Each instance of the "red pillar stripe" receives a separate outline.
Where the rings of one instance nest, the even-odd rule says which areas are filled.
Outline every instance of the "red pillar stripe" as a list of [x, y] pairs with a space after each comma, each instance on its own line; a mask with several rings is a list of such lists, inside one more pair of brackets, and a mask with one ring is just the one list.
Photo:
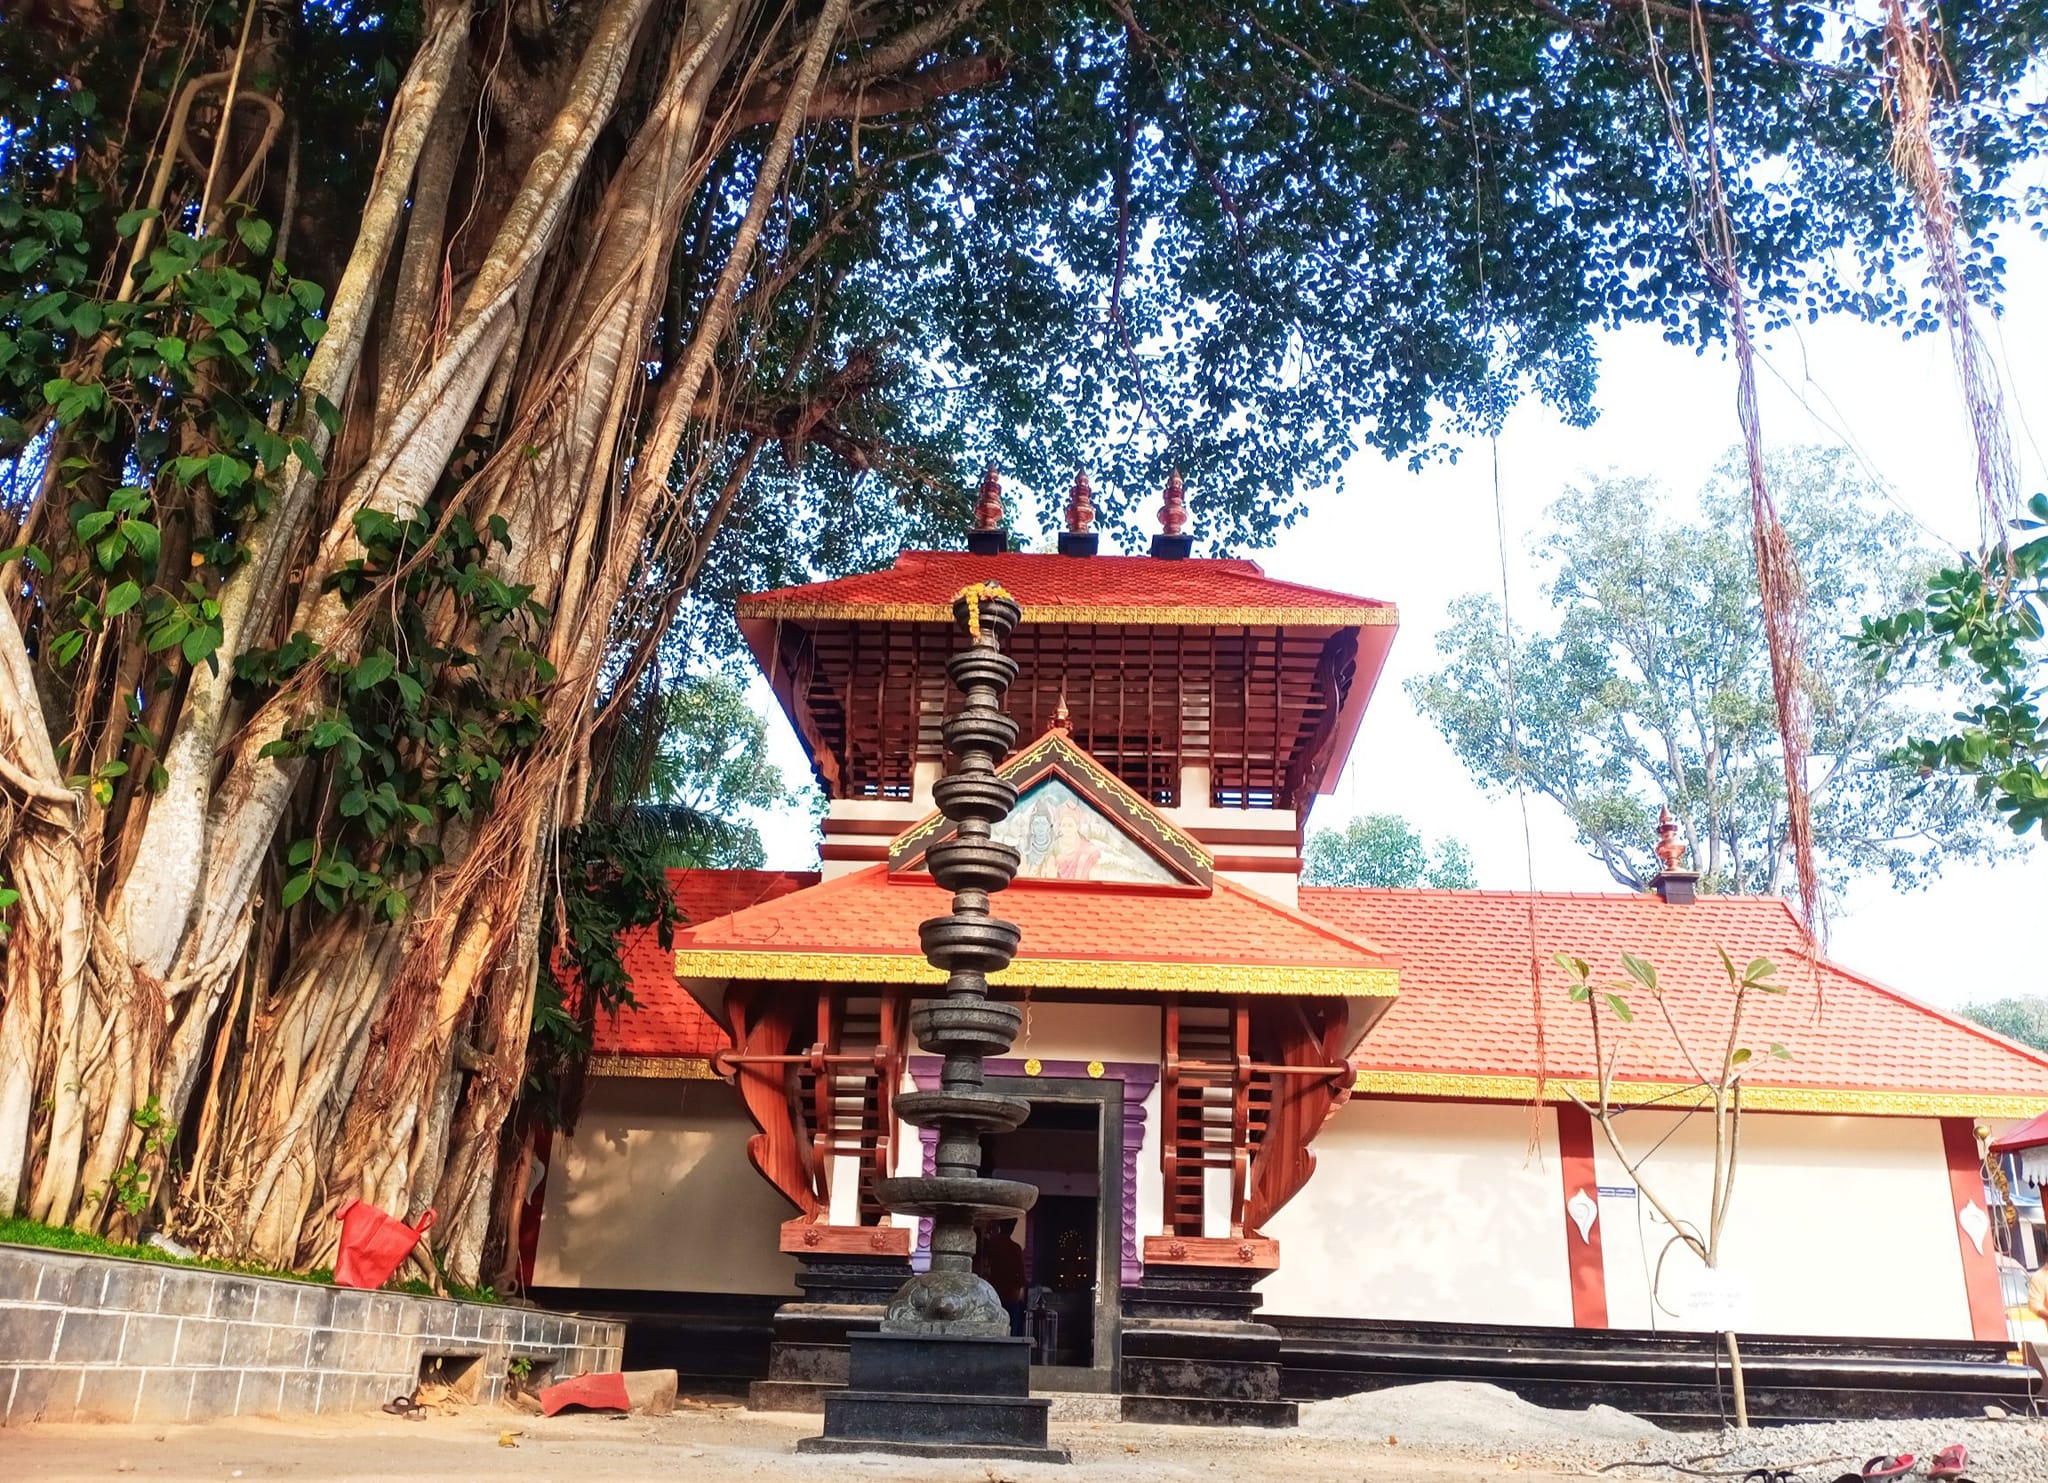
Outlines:
[[1574, 1326], [1581, 1328], [1607, 1328], [1608, 1309], [1605, 1285], [1602, 1222], [1596, 1217], [1583, 1235], [1568, 1206], [1580, 1191], [1598, 1207], [1598, 1190], [1593, 1127], [1589, 1113], [1574, 1104], [1560, 1103], [1555, 1106], [1563, 1190], [1562, 1199]]
[[1978, 1340], [2006, 1341], [2010, 1336], [1997, 1271], [1994, 1240], [1987, 1220], [1982, 1251], [1962, 1226], [1961, 1213], [1972, 1205], [1989, 1216], [1982, 1174], [1982, 1166], [1972, 1118], [1941, 1118], [1941, 1127], [1950, 1185], [1950, 1217], [1959, 1247], [1973, 1335]]

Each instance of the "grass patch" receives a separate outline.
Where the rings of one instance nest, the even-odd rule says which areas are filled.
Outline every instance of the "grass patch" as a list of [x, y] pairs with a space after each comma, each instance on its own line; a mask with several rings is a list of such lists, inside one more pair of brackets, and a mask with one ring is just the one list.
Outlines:
[[[181, 1257], [152, 1246], [119, 1242], [64, 1227], [56, 1227], [20, 1218], [0, 1218], [0, 1242], [99, 1256], [114, 1257], [321, 1285], [333, 1285], [333, 1272], [327, 1268], [315, 1268], [305, 1272], [282, 1270], [251, 1263], [237, 1263], [202, 1257]], [[447, 1285], [447, 1296], [471, 1302], [498, 1303], [498, 1298], [491, 1287], [469, 1288], [451, 1283]], [[384, 1290], [423, 1296], [434, 1296], [429, 1284], [418, 1278], [386, 1283]]]

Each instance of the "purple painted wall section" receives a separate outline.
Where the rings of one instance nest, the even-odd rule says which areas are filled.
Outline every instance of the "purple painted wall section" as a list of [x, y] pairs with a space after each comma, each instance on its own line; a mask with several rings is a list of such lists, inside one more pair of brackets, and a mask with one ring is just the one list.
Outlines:
[[[1143, 1272], [1136, 1229], [1137, 1162], [1144, 1143], [1145, 1103], [1159, 1077], [1159, 1066], [1149, 1063], [1106, 1062], [1098, 1077], [1090, 1074], [1088, 1063], [1077, 1061], [1041, 1061], [1037, 1078], [1120, 1081], [1123, 1086], [1123, 1167], [1120, 1245], [1122, 1283], [1129, 1286], [1142, 1280]], [[942, 1063], [935, 1057], [910, 1057], [907, 1069], [920, 1091], [937, 1087]], [[985, 1061], [986, 1074], [1030, 1080], [1023, 1058], [1004, 1058]], [[916, 1271], [929, 1269], [930, 1220], [920, 1220], [911, 1262]], [[928, 1128], [920, 1130], [923, 1174], [930, 1177], [935, 1171], [936, 1131]]]

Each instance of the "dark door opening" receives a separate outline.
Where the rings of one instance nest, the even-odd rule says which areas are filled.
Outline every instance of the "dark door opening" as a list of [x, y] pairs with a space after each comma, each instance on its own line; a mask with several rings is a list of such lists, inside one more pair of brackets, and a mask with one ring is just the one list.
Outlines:
[[[1021, 1246], [1022, 1301], [1012, 1302], [1016, 1281], [1009, 1280], [1013, 1292], [1001, 1294], [1012, 1307], [1013, 1331], [1032, 1339], [1034, 1365], [1087, 1370], [1095, 1365], [1102, 1208], [1100, 1106], [1097, 1102], [1033, 1101], [1029, 1120], [1015, 1131], [990, 1138], [985, 1159], [989, 1175], [1033, 1183], [1041, 1194], [1014, 1234]], [[984, 1249], [990, 1277], [1019, 1265], [1016, 1253], [994, 1254]], [[1001, 1239], [992, 1232], [984, 1243]]]

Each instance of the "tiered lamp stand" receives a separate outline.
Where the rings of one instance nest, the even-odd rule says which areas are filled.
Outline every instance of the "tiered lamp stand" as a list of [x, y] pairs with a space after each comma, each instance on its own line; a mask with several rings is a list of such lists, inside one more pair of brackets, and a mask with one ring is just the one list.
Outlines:
[[1019, 728], [1001, 705], [1019, 667], [1000, 647], [1022, 616], [1018, 605], [989, 584], [966, 589], [954, 601], [955, 619], [969, 632], [969, 645], [948, 661], [948, 673], [964, 704], [943, 721], [942, 736], [958, 767], [934, 785], [934, 801], [957, 833], [927, 852], [933, 880], [954, 895], [952, 913], [920, 924], [925, 959], [948, 975], [943, 997], [913, 1012], [911, 1026], [922, 1049], [943, 1059], [939, 1090], [900, 1094], [894, 1105], [903, 1122], [938, 1131], [933, 1175], [883, 1180], [878, 1193], [891, 1214], [931, 1220], [931, 1266], [895, 1292], [877, 1332], [849, 1334], [849, 1388], [826, 1395], [824, 1435], [799, 1440], [800, 1452], [878, 1452], [1066, 1463], [1069, 1454], [1048, 1444], [1049, 1401], [1030, 1397], [1030, 1341], [1011, 1335], [1008, 1315], [996, 1292], [973, 1271], [978, 1227], [1011, 1221], [1034, 1205], [1034, 1186], [980, 1176], [983, 1135], [1013, 1130], [1029, 1116], [1029, 1102], [985, 1089], [983, 1059], [1009, 1051], [1023, 1018], [1018, 1007], [989, 1000], [986, 976], [1007, 966], [1019, 945], [1018, 927], [990, 916], [990, 895], [1009, 885], [1021, 863], [1017, 851], [992, 839], [992, 830], [1017, 804], [1016, 789], [993, 774], [1015, 744]]

